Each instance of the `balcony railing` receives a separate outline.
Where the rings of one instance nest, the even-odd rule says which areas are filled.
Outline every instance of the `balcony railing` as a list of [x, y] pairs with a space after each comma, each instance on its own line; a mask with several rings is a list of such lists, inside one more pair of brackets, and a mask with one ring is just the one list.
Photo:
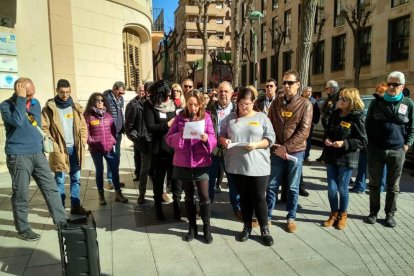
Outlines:
[[153, 8], [152, 11], [153, 18], [152, 31], [159, 32], [163, 32], [164, 30], [164, 9], [160, 8]]

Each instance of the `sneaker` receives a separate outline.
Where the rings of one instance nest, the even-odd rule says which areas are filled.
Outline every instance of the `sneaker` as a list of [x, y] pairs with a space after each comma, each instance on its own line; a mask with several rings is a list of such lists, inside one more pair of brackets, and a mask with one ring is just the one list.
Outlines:
[[30, 229], [27, 230], [23, 232], [18, 234], [17, 237], [20, 239], [27, 241], [36, 241], [40, 239], [40, 235], [34, 232]]
[[138, 205], [141, 205], [145, 203], [145, 195], [141, 195], [141, 193], [138, 197], [137, 202]]
[[287, 220], [287, 230], [289, 233], [293, 233], [295, 232], [297, 228], [296, 223], [294, 219], [291, 218]]
[[108, 190], [113, 190], [113, 184], [109, 182], [107, 184], [106, 182], [106, 187], [104, 187]]
[[259, 226], [258, 219], [257, 218], [253, 218], [252, 220], [251, 227], [254, 228], [258, 228]]
[[168, 193], [163, 193], [162, 196], [163, 202], [166, 203], [170, 202], [171, 201], [167, 194]]
[[84, 206], [79, 206], [77, 207], [71, 207], [70, 213], [72, 214], [81, 215], [85, 215], [87, 216], [91, 214], [92, 213], [91, 210], [88, 210], [83, 207]]
[[223, 190], [221, 190], [221, 186], [219, 185], [218, 184], [215, 188], [215, 193], [219, 193]]

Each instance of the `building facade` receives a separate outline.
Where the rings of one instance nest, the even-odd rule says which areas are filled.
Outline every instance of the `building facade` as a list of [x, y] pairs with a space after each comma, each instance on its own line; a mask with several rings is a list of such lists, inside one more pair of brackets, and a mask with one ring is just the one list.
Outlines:
[[[0, 0], [0, 59], [12, 65], [0, 67], [0, 101], [7, 99], [13, 94], [12, 85], [15, 79], [20, 76], [30, 77], [34, 81], [37, 91], [36, 96], [43, 105], [47, 99], [54, 97], [54, 87], [59, 79], [64, 78], [70, 80], [72, 91], [72, 97], [84, 104], [92, 93], [97, 91], [101, 92], [112, 87], [114, 81], [124, 80], [129, 90], [134, 90], [137, 85], [153, 78], [152, 65], [152, 49], [151, 34], [152, 16], [151, 12], [152, 0], [38, 0], [25, 1], [9, 0]], [[4, 146], [4, 133], [0, 133], [0, 147]], [[4, 156], [0, 157], [0, 163], [4, 160]], [[1, 124], [0, 131], [4, 129]]]
[[[179, 5], [175, 12], [175, 26], [178, 34], [185, 32], [183, 39], [179, 44], [176, 52], [172, 55], [176, 54], [177, 61], [175, 69], [172, 61], [172, 68], [180, 75], [179, 79], [186, 77], [190, 74], [194, 63], [198, 63], [198, 67], [195, 73], [195, 83], [201, 85], [203, 81], [202, 76], [203, 42], [198, 32], [196, 23], [198, 19], [199, 11], [196, 0], [180, 0]], [[211, 3], [208, 8], [208, 19], [207, 32], [209, 36], [208, 43], [209, 51], [214, 51], [219, 57], [224, 55], [221, 53], [229, 53], [231, 50], [231, 36], [230, 21], [231, 15], [230, 8], [225, 0], [218, 0]], [[212, 63], [209, 55], [209, 65]], [[173, 61], [174, 57], [170, 57], [170, 60]], [[210, 82], [215, 81], [211, 78]], [[213, 69], [210, 67], [210, 72]]]
[[[319, 0], [313, 31], [313, 54], [311, 58], [309, 85], [313, 86], [315, 91], [324, 91], [325, 82], [331, 79], [337, 80], [340, 85], [349, 87], [353, 86], [354, 70], [354, 40], [352, 31], [341, 14], [341, 10], [351, 8], [358, 4], [362, 4], [372, 11], [362, 35], [360, 86], [360, 91], [364, 94], [372, 93], [378, 83], [384, 81], [387, 74], [396, 69], [405, 73], [408, 88], [414, 89], [414, 47], [410, 47], [414, 42], [413, 32], [414, 28], [413, 14], [414, 10], [414, 1], [400, 0]], [[264, 16], [259, 25], [259, 21], [252, 21], [252, 25], [258, 36], [258, 88], [263, 88], [267, 78], [274, 78], [281, 82], [282, 73], [289, 69], [297, 69], [298, 59], [298, 43], [300, 12], [300, 0], [255, 0], [254, 9], [261, 12]], [[242, 59], [241, 78], [241, 84], [246, 85], [254, 82], [253, 68], [253, 43], [251, 25], [248, 23], [243, 41], [244, 54]], [[275, 56], [277, 40], [282, 34], [284, 38], [281, 41], [279, 55]]]

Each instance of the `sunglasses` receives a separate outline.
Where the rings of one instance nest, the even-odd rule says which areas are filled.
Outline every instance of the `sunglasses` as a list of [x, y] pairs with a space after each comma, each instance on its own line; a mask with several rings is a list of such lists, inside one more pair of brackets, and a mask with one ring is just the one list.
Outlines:
[[296, 81], [283, 81], [282, 84], [284, 85], [289, 84], [287, 85], [291, 86], [296, 83], [298, 82]]
[[339, 97], [338, 100], [339, 101], [349, 102], [351, 100], [345, 97]]
[[386, 86], [391, 87], [397, 87], [401, 85], [402, 85], [402, 83], [394, 82], [390, 82], [386, 84], [388, 85]]
[[273, 88], [275, 86], [273, 85], [267, 85], [264, 87], [269, 88]]
[[189, 85], [184, 85], [184, 88], [193, 88], [193, 86]]

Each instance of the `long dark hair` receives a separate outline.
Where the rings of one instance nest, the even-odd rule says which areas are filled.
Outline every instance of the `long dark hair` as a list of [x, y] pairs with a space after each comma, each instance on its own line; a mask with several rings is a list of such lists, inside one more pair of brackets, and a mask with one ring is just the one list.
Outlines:
[[[256, 99], [255, 91], [254, 91], [249, 87], [241, 87], [239, 90], [236, 102], [237, 106], [240, 101], [246, 99], [250, 99], [254, 104], [254, 102]], [[239, 116], [239, 110], [237, 107], [236, 112], [238, 118]]]
[[106, 98], [102, 93], [98, 92], [94, 92], [89, 98], [87, 104], [85, 108], [84, 115], [86, 116], [91, 114], [94, 106], [95, 106], [95, 101], [97, 97], [101, 97], [103, 100], [104, 105], [107, 110], [108, 110], [107, 104], [106, 102]]
[[171, 87], [169, 82], [165, 80], [158, 80], [160, 81], [156, 81], [150, 86], [149, 91], [149, 97], [153, 105], [158, 105], [165, 101], [169, 98], [171, 91]]
[[[205, 102], [203, 94], [199, 90], [195, 89], [192, 90], [186, 93], [185, 98], [186, 102], [186, 104], [190, 97], [192, 97], [196, 98], [197, 102], [199, 105], [199, 109], [198, 114], [196, 114], [198, 118], [204, 119], [205, 115]], [[190, 113], [188, 110], [187, 103], [186, 106], [184, 110], [184, 117], [189, 118], [190, 118]]]

